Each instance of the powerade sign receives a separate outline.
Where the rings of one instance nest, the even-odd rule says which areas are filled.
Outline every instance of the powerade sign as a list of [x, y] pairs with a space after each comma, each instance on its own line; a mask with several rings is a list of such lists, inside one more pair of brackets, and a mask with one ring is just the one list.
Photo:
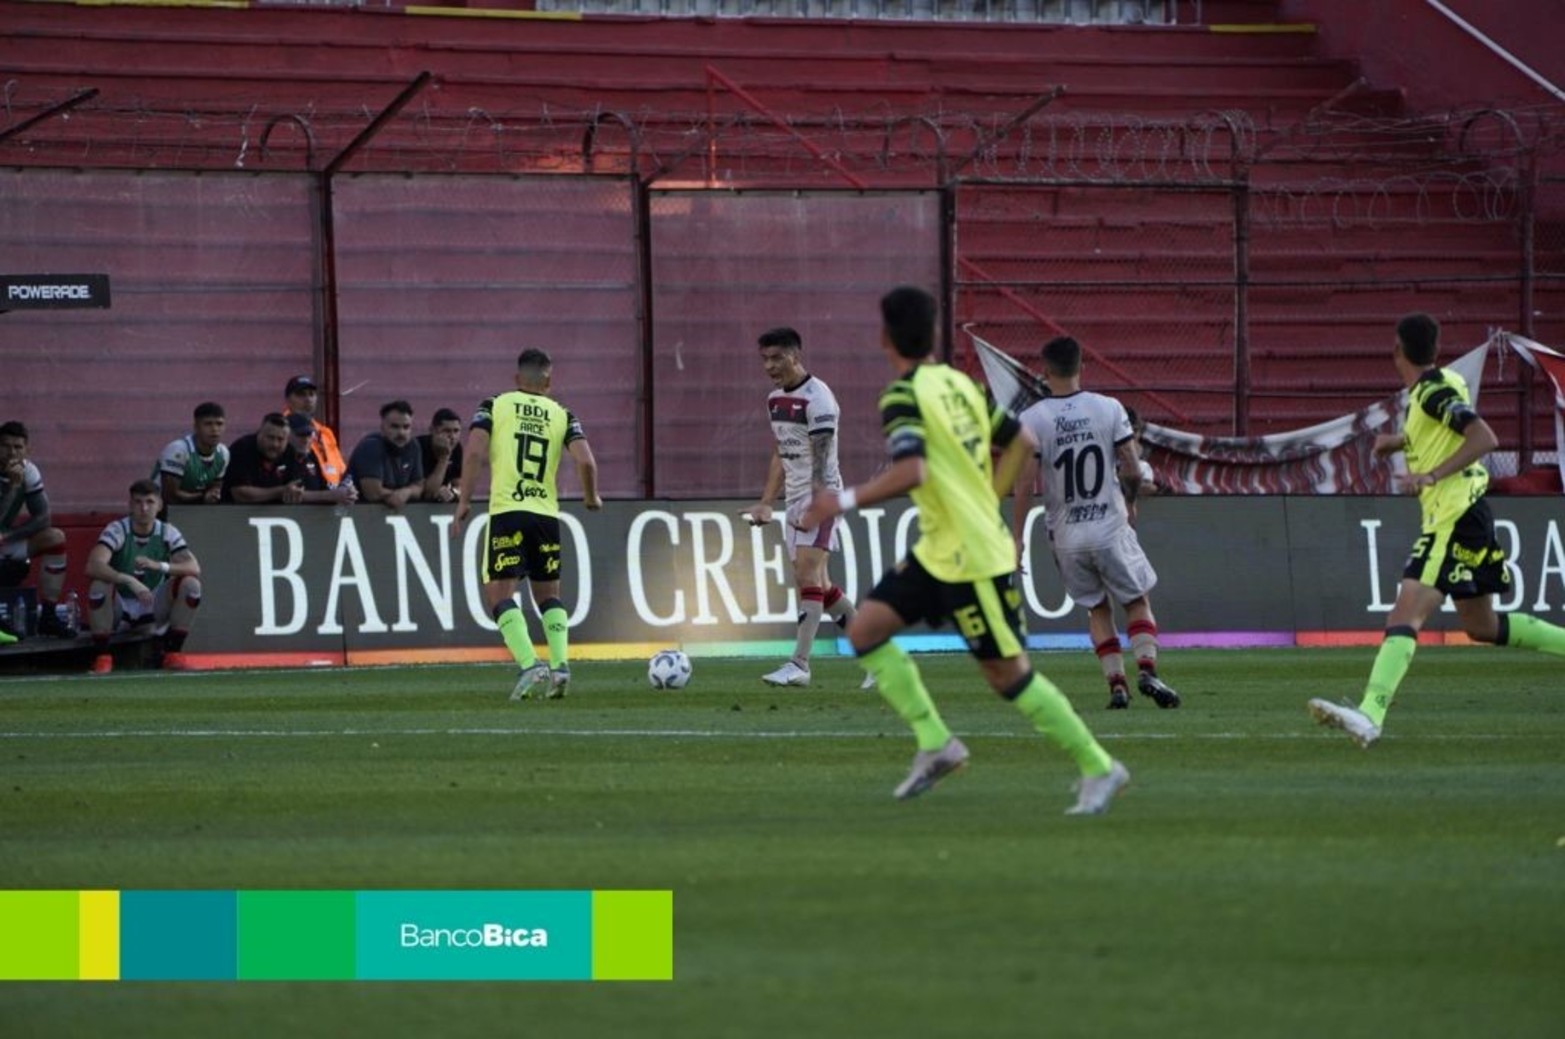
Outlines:
[[[480, 517], [456, 536], [450, 506], [410, 506], [398, 513], [363, 505], [340, 511], [314, 506], [173, 506], [170, 514], [203, 564], [204, 603], [188, 646], [193, 653], [335, 652], [496, 646], [500, 643], [481, 596], [479, 558], [488, 526]], [[1162, 629], [1170, 633], [1370, 631], [1383, 627], [1418, 526], [1417, 506], [1411, 498], [1168, 497], [1142, 502], [1137, 531], [1160, 577], [1153, 598]], [[563, 592], [574, 643], [693, 644], [793, 639], [798, 606], [779, 521], [755, 529], [737, 514], [750, 502], [612, 503], [592, 514], [571, 505], [561, 516]], [[1511, 558], [1512, 590], [1501, 609], [1522, 609], [1556, 621], [1565, 617], [1565, 513], [1556, 499], [1495, 499], [1497, 534]], [[918, 536], [916, 509], [900, 501], [858, 510], [846, 517], [831, 577], [856, 601], [907, 552]], [[1085, 614], [1063, 591], [1050, 551], [1042, 511], [1034, 510], [1025, 527], [1026, 549], [1020, 588], [1031, 634], [1078, 636], [1085, 631]]]
[[0, 275], [0, 310], [107, 308], [111, 305], [109, 278], [107, 274], [37, 274], [33, 275]]

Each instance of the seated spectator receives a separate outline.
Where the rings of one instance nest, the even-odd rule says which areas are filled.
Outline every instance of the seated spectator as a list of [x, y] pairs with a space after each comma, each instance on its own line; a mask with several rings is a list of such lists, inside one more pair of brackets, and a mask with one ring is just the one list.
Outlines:
[[192, 432], [169, 443], [163, 450], [153, 470], [153, 479], [159, 482], [163, 501], [168, 504], [190, 504], [215, 503], [221, 500], [222, 483], [229, 464], [229, 449], [221, 442], [226, 424], [225, 412], [220, 404], [208, 401], [198, 405], [194, 411]]
[[327, 488], [334, 488], [348, 472], [334, 432], [315, 417], [319, 399], [318, 388], [312, 377], [301, 375], [289, 380], [285, 387], [286, 415], [297, 413], [309, 416], [313, 427], [311, 450], [314, 455]]
[[73, 637], [77, 633], [58, 616], [56, 608], [63, 594], [67, 565], [65, 532], [53, 526], [51, 512], [40, 470], [28, 457], [29, 433], [21, 421], [10, 421], [0, 424], [0, 587], [19, 585], [29, 576], [32, 558], [39, 557], [41, 566], [37, 584], [39, 608], [36, 630], [41, 634], [57, 637]]
[[396, 400], [383, 405], [380, 411], [381, 423], [379, 432], [366, 435], [355, 448], [349, 463], [349, 473], [356, 482], [362, 501], [379, 503], [394, 511], [399, 510], [408, 502], [422, 497], [424, 490], [424, 476], [419, 449], [412, 436], [412, 407], [406, 400]]
[[424, 474], [424, 500], [440, 502], [449, 502], [457, 500], [462, 464], [462, 424], [459, 415], [450, 408], [440, 408], [434, 413], [428, 432], [417, 437]]
[[92, 581], [88, 591], [90, 627], [98, 652], [91, 669], [94, 674], [110, 673], [114, 665], [107, 645], [114, 630], [140, 627], [163, 636], [163, 668], [182, 669], [186, 666], [182, 651], [195, 612], [201, 603], [200, 565], [177, 528], [156, 518], [163, 505], [157, 486], [152, 480], [138, 480], [129, 487], [130, 514], [107, 525], [89, 554], [85, 572]]

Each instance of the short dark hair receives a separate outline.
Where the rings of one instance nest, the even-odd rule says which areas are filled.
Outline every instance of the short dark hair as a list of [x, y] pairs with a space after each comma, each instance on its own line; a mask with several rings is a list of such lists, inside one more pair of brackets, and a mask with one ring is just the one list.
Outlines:
[[161, 497], [160, 486], [154, 480], [142, 478], [132, 483], [129, 488], [129, 496], [134, 497], [156, 496]]
[[768, 330], [759, 336], [757, 341], [759, 348], [779, 347], [787, 349], [801, 349], [803, 345], [801, 335], [794, 329], [787, 326], [780, 326]]
[[24, 441], [29, 441], [29, 435], [26, 427], [20, 420], [10, 420], [0, 425], [0, 436], [7, 436], [16, 437]]
[[288, 426], [288, 419], [280, 412], [273, 411], [265, 414], [261, 421], [261, 426], [278, 426], [286, 429]]
[[1049, 371], [1057, 376], [1068, 377], [1078, 375], [1081, 369], [1082, 349], [1078, 341], [1069, 336], [1059, 336], [1048, 341], [1041, 349], [1040, 355]]
[[1434, 363], [1438, 355], [1440, 326], [1437, 320], [1429, 314], [1420, 312], [1406, 315], [1397, 322], [1396, 335], [1405, 358], [1414, 365], [1426, 366]]
[[431, 421], [431, 426], [436, 426], [446, 422], [456, 421], [460, 423], [461, 419], [459, 414], [452, 409], [447, 407], [441, 407], [434, 412]]
[[912, 286], [899, 286], [883, 296], [880, 303], [884, 332], [898, 355], [908, 359], [921, 359], [931, 355], [935, 347], [935, 327], [938, 308], [934, 297], [923, 289]]
[[413, 407], [408, 401], [399, 399], [388, 402], [382, 405], [379, 412], [381, 418], [385, 418], [388, 414], [399, 412], [408, 415], [410, 418], [414, 413]]
[[226, 418], [225, 410], [218, 402], [207, 401], [197, 405], [194, 410], [193, 415], [194, 420], [198, 421], [208, 418]]
[[552, 359], [546, 351], [536, 348], [529, 348], [524, 350], [518, 355], [517, 366], [519, 370], [531, 370], [538, 372], [546, 368], [552, 368]]

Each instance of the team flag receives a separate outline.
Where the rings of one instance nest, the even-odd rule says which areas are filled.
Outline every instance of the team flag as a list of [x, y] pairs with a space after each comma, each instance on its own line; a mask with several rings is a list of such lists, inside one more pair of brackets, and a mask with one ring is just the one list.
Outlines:
[[[1407, 390], [1395, 396], [1320, 424], [1280, 434], [1252, 438], [1203, 436], [1147, 422], [1142, 438], [1159, 485], [1183, 494], [1393, 494], [1393, 476], [1405, 466], [1401, 455], [1377, 458], [1372, 451], [1376, 435], [1395, 431], [1407, 406]], [[1006, 409], [1016, 414], [1049, 392], [1039, 377], [1000, 349], [969, 331], [994, 398]], [[1483, 369], [1490, 344], [1486, 343], [1445, 365], [1463, 377], [1477, 406]], [[1529, 344], [1558, 362], [1565, 362], [1560, 354]], [[1555, 375], [1557, 390], [1562, 384], [1560, 375]]]

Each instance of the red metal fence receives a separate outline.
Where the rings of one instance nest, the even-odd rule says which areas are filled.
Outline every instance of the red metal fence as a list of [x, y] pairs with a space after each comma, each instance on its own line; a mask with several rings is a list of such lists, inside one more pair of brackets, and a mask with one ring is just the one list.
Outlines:
[[[224, 402], [235, 437], [282, 403], [283, 383], [302, 371], [323, 379], [345, 449], [373, 428], [382, 401], [411, 399], [419, 426], [437, 406], [464, 411], [508, 383], [515, 352], [535, 344], [555, 355], [557, 394], [587, 425], [610, 496], [745, 497], [760, 490], [768, 448], [755, 334], [777, 323], [801, 328], [810, 362], [844, 403], [848, 473], [870, 471], [881, 457], [872, 401], [887, 372], [876, 348], [876, 298], [895, 282], [924, 283], [947, 299], [954, 359], [970, 362], [960, 324], [1025, 358], [1057, 330], [1077, 335], [1089, 349], [1089, 380], [1165, 424], [1207, 433], [1271, 433], [1342, 413], [1395, 389], [1387, 355], [1395, 316], [1423, 308], [1442, 318], [1453, 354], [1500, 326], [1557, 346], [1565, 342], [1565, 183], [1537, 173], [1536, 158], [1559, 144], [1557, 113], [1536, 113], [1497, 136], [1482, 112], [1381, 124], [1321, 115], [1312, 126], [1262, 131], [1234, 114], [1175, 121], [1045, 118], [1046, 95], [1017, 117], [639, 118], [603, 111], [434, 120], [387, 107], [388, 134], [325, 135], [305, 117], [259, 121], [243, 130], [243, 170], [13, 168], [0, 175], [8, 202], [0, 242], [8, 272], [108, 271], [114, 284], [113, 310], [13, 312], [0, 317], [5, 416], [26, 420], [58, 509], [113, 507], [205, 398]], [[1518, 465], [1540, 462], [1554, 444], [1548, 399], [1522, 367], [1496, 362], [1482, 404]], [[162, 136], [146, 145], [159, 162], [175, 161]], [[191, 166], [219, 151], [205, 136]]]

